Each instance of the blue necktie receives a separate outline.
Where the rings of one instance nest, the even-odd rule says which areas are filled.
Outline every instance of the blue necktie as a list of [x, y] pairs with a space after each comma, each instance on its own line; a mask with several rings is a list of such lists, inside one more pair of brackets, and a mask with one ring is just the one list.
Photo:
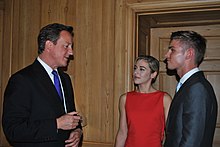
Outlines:
[[63, 101], [63, 97], [62, 93], [61, 88], [59, 77], [57, 71], [53, 70], [52, 73], [54, 76], [54, 84], [57, 91], [60, 97], [60, 100]]
[[182, 85], [182, 83], [180, 81], [177, 85], [176, 90], [176, 94]]

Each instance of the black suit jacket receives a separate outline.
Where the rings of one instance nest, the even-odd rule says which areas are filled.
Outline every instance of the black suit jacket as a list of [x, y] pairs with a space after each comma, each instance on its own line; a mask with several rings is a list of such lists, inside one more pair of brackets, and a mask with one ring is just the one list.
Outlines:
[[206, 80], [202, 71], [199, 71], [191, 76], [182, 86], [179, 90], [175, 95], [170, 108], [167, 121], [166, 128], [166, 134], [165, 147], [212, 147], [213, 138], [216, 125], [217, 111], [217, 103], [215, 94], [212, 87], [208, 81]]
[[[70, 131], [58, 130], [56, 124], [56, 119], [65, 113], [63, 105], [59, 98], [59, 96], [49, 76], [46, 71], [40, 63], [36, 59], [33, 64], [19, 71], [11, 76], [10, 78], [4, 94], [3, 113], [3, 129], [6, 136], [9, 141], [13, 146], [24, 147], [33, 147], [37, 146], [42, 147], [60, 147], [64, 146], [64, 141], [69, 138]], [[73, 89], [70, 78], [67, 74], [59, 70], [59, 74], [62, 82], [68, 112], [75, 111], [74, 97], [73, 93]]]

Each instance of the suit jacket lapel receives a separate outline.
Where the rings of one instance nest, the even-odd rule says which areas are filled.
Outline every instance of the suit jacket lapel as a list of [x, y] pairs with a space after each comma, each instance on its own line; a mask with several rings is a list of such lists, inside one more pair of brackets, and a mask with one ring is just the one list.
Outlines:
[[61, 80], [63, 88], [63, 90], [65, 97], [66, 104], [67, 110], [67, 112], [75, 111], [75, 107], [74, 107], [75, 105], [73, 100], [74, 98], [74, 96], [72, 92], [73, 88], [72, 90], [72, 85], [70, 84], [71, 82], [69, 78], [68, 79], [67, 75], [64, 74], [64, 72], [58, 69], [58, 70]]
[[177, 93], [175, 94], [171, 104], [168, 117], [167, 121], [167, 125], [168, 124], [171, 118], [170, 119], [170, 114], [173, 114], [177, 111], [173, 111], [177, 109], [174, 108], [180, 108], [180, 106], [184, 100], [185, 96], [185, 95], [188, 91], [188, 87], [189, 87], [196, 82], [201, 78], [205, 76], [204, 75], [202, 71], [198, 71], [200, 72], [197, 72], [187, 79], [183, 84]]
[[[41, 64], [36, 60], [34, 60], [36, 61], [32, 64], [35, 76], [37, 81], [36, 81], [39, 85], [38, 87], [42, 89], [42, 91], [44, 91], [43, 95], [48, 95], [46, 96], [45, 96], [51, 105], [54, 109], [55, 112], [59, 113], [59, 114], [64, 112], [64, 108], [62, 103], [59, 99], [59, 95], [58, 95], [53, 83], [50, 78], [49, 76]], [[59, 108], [61, 109], [58, 109]]]

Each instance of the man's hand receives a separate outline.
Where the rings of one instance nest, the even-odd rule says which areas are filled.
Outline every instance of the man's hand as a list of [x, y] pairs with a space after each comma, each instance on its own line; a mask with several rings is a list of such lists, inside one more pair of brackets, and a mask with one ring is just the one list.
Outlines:
[[71, 133], [68, 140], [65, 141], [66, 144], [65, 147], [78, 147], [79, 143], [80, 143], [80, 139], [82, 135], [82, 130], [79, 128], [75, 130], [71, 132]]
[[72, 112], [68, 113], [64, 115], [63, 115], [60, 117], [56, 119], [57, 123], [57, 129], [69, 130], [74, 129], [75, 129], [79, 122], [81, 117], [77, 115], [79, 113], [77, 112]]

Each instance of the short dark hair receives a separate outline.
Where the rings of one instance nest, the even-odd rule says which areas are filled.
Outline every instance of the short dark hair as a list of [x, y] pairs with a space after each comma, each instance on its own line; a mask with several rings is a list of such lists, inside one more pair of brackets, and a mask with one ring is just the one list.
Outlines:
[[170, 41], [178, 39], [176, 40], [178, 40], [185, 45], [185, 49], [187, 49], [191, 47], [195, 50], [195, 63], [199, 66], [203, 60], [205, 55], [206, 49], [206, 44], [207, 40], [202, 36], [196, 32], [192, 31], [176, 31], [171, 34]]
[[41, 54], [44, 50], [46, 41], [48, 40], [54, 42], [52, 43], [56, 44], [58, 39], [59, 39], [60, 35], [60, 32], [66, 30], [64, 31], [68, 31], [72, 36], [74, 36], [73, 27], [71, 26], [67, 26], [62, 24], [56, 23], [52, 23], [54, 24], [49, 24], [45, 26], [41, 29], [39, 34], [38, 37], [38, 54]]
[[136, 64], [137, 62], [137, 61], [141, 60], [145, 60], [148, 64], [151, 71], [151, 73], [157, 72], [157, 75], [156, 76], [152, 81], [153, 84], [155, 82], [157, 77], [159, 73], [159, 69], [160, 65], [158, 60], [152, 56], [148, 55], [142, 55], [138, 57], [137, 58], [135, 61]]

